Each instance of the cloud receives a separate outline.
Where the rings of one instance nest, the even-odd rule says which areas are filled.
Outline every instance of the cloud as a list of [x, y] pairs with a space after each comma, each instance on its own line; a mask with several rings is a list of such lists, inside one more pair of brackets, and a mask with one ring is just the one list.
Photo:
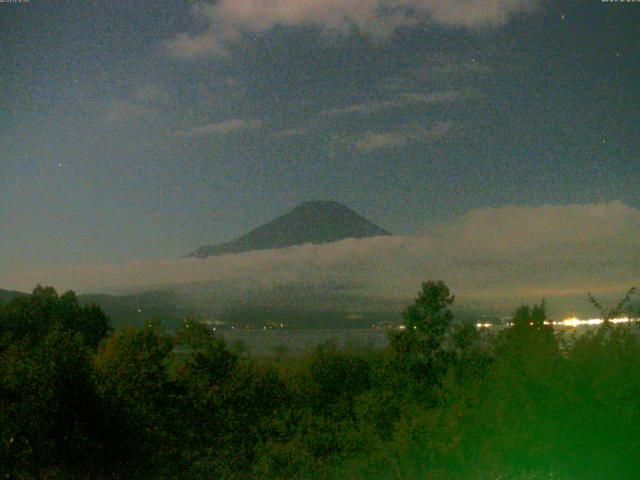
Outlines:
[[103, 110], [103, 116], [104, 120], [108, 125], [117, 127], [129, 125], [136, 122], [145, 121], [158, 118], [170, 101], [170, 96], [167, 90], [162, 85], [155, 83], [148, 83], [139, 87], [132, 92], [129, 98], [125, 99], [116, 99], [109, 103]]
[[182, 33], [166, 43], [169, 51], [175, 57], [192, 58], [225, 54], [226, 46], [236, 41], [245, 33], [263, 33], [277, 26], [293, 27], [315, 26], [330, 34], [347, 34], [355, 30], [362, 32], [379, 39], [387, 37], [399, 28], [413, 26], [424, 23], [433, 23], [456, 27], [475, 28], [505, 24], [513, 15], [532, 11], [536, 6], [537, 0], [252, 0], [248, 1], [228, 0], [218, 0], [216, 4], [202, 3], [192, 9], [193, 16], [208, 27], [202, 32], [194, 35]]
[[152, 115], [152, 111], [145, 107], [133, 102], [124, 100], [113, 100], [104, 110], [104, 119], [106, 123], [112, 126], [120, 126], [133, 120], [141, 119]]
[[415, 0], [410, 3], [421, 4], [418, 8], [428, 10], [431, 15], [433, 21], [441, 24], [473, 28], [478, 26], [499, 25], [506, 23], [512, 15], [529, 12], [537, 7], [537, 2], [525, 0]]
[[375, 132], [369, 131], [364, 134], [361, 139], [355, 142], [354, 146], [358, 151], [365, 152], [404, 146], [411, 138], [407, 136], [399, 133], [381, 132]]
[[167, 47], [171, 55], [176, 57], [193, 58], [208, 56], [215, 56], [222, 55], [225, 51], [222, 41], [216, 33], [212, 31], [208, 31], [197, 35], [190, 35], [185, 33], [181, 33], [175, 38], [167, 42]]
[[192, 127], [188, 129], [177, 131], [175, 136], [189, 138], [197, 138], [212, 135], [227, 135], [240, 130], [251, 130], [260, 128], [263, 124], [262, 120], [254, 119], [249, 120], [237, 119], [228, 119], [223, 121]]
[[427, 105], [432, 104], [450, 103], [458, 100], [461, 96], [460, 92], [449, 90], [449, 91], [425, 93], [412, 91], [398, 92], [394, 93], [389, 99], [374, 101], [335, 108], [321, 112], [320, 116], [334, 116], [346, 114], [369, 114], [394, 108], [399, 108], [419, 104]]
[[[489, 305], [510, 298], [510, 307], [519, 299], [539, 300], [543, 295], [552, 300], [572, 293], [584, 298], [586, 292], [618, 292], [640, 282], [640, 210], [618, 202], [600, 204], [532, 207], [523, 206], [477, 209], [432, 229], [424, 236], [393, 236], [346, 240], [322, 245], [305, 245], [283, 249], [213, 257], [203, 260], [190, 258], [140, 262], [119, 266], [101, 266], [8, 276], [0, 272], [0, 284], [28, 290], [38, 283], [53, 285], [60, 289], [72, 288], [95, 291], [110, 286], [144, 287], [173, 285], [193, 305], [209, 304], [223, 306], [258, 297], [264, 302], [275, 301], [274, 291], [286, 292], [277, 301], [287, 302], [287, 294], [301, 289], [307, 292], [325, 307], [349, 297], [360, 310], [373, 298], [404, 301], [413, 296], [422, 281], [437, 278], [446, 281], [460, 298], [479, 299]], [[330, 297], [337, 290], [343, 297]]]
[[444, 103], [449, 103], [458, 100], [461, 96], [460, 92], [449, 90], [449, 91], [429, 93], [419, 92], [405, 92], [397, 95], [398, 101], [404, 104], [416, 104], [421, 103], [425, 104]]
[[380, 101], [374, 101], [366, 103], [355, 104], [343, 107], [339, 107], [320, 112], [320, 116], [333, 116], [345, 114], [353, 114], [351, 113], [366, 114], [376, 112], [397, 106], [396, 102], [385, 100]]
[[274, 133], [272, 136], [277, 139], [298, 137], [306, 135], [308, 132], [306, 127], [300, 126], [302, 127], [297, 127], [285, 129]]
[[440, 122], [430, 129], [424, 127], [419, 125], [405, 125], [394, 131], [388, 132], [383, 132], [369, 131], [359, 135], [353, 143], [353, 147], [360, 152], [372, 152], [377, 150], [401, 147], [411, 142], [427, 142], [435, 140], [444, 136], [451, 128], [453, 124], [450, 122]]

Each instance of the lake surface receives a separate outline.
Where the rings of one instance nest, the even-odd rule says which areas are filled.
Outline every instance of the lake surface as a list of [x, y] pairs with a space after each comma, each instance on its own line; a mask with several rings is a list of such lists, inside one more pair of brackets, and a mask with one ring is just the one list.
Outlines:
[[237, 341], [244, 343], [251, 354], [264, 355], [274, 354], [279, 350], [289, 353], [298, 354], [311, 351], [318, 345], [330, 340], [334, 341], [340, 346], [368, 347], [381, 348], [388, 344], [387, 331], [383, 329], [289, 329], [282, 328], [265, 330], [249, 329], [222, 330], [218, 334], [224, 337], [231, 349]]
[[[340, 348], [345, 346], [382, 348], [388, 345], [388, 330], [381, 328], [357, 329], [298, 329], [276, 328], [260, 330], [261, 329], [230, 329], [220, 330], [216, 333], [225, 338], [230, 348], [239, 342], [245, 345], [249, 353], [259, 355], [272, 355], [278, 352], [293, 354], [299, 354], [311, 351], [318, 345], [331, 340], [335, 341]], [[580, 332], [596, 328], [602, 323], [602, 319], [581, 320], [573, 318], [547, 323], [554, 326], [556, 331], [569, 334], [575, 331]], [[486, 328], [496, 332], [507, 327], [503, 325], [477, 324], [476, 326], [482, 329]], [[612, 323], [627, 323], [631, 319], [626, 318], [613, 319]]]

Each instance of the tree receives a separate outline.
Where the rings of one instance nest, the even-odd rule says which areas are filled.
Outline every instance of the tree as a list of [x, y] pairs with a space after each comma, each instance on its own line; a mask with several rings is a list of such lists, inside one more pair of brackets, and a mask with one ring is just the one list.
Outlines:
[[410, 371], [420, 380], [426, 380], [427, 384], [435, 383], [442, 373], [446, 370], [450, 352], [446, 352], [443, 346], [446, 334], [453, 319], [453, 314], [450, 309], [454, 299], [446, 285], [441, 281], [429, 281], [422, 284], [422, 289], [414, 303], [403, 312], [404, 324], [404, 329], [391, 335], [390, 342], [402, 366]]
[[127, 467], [148, 475], [156, 468], [169, 472], [180, 468], [178, 461], [181, 454], [179, 444], [182, 410], [177, 390], [168, 370], [170, 357], [174, 344], [173, 339], [162, 334], [156, 325], [150, 323], [138, 329], [128, 328], [109, 338], [95, 359], [98, 389], [108, 411], [118, 413], [111, 418], [118, 436], [114, 435], [113, 446], [124, 457], [125, 450], [131, 451], [132, 463]]
[[54, 328], [37, 343], [19, 341], [0, 354], [0, 445], [7, 447], [0, 451], [0, 464], [6, 468], [7, 478], [49, 478], [44, 472], [57, 468], [67, 471], [85, 472], [82, 476], [89, 478], [114, 459], [112, 453], [103, 448], [107, 429], [100, 403], [93, 384], [93, 366], [86, 347], [78, 334], [59, 328]]
[[403, 314], [407, 330], [416, 330], [421, 334], [427, 337], [438, 344], [442, 339], [453, 318], [453, 314], [449, 308], [453, 303], [455, 297], [450, 295], [449, 288], [441, 281], [429, 281], [422, 284], [422, 289], [415, 301], [414, 304], [407, 308]]
[[532, 307], [528, 305], [524, 304], [517, 308], [512, 318], [512, 323], [515, 330], [525, 330], [531, 328], [538, 330], [544, 327], [547, 320], [546, 307], [546, 301], [543, 299], [540, 304], [537, 304]]
[[606, 310], [600, 302], [588, 291], [588, 297], [590, 302], [599, 312], [604, 323], [609, 323], [609, 321], [620, 316], [624, 313], [625, 309], [630, 307], [632, 298], [636, 290], [636, 287], [631, 287], [624, 296], [613, 308]]
[[228, 380], [238, 361], [238, 356], [228, 350], [224, 338], [220, 338], [213, 335], [210, 329], [203, 324], [195, 321], [186, 320], [176, 334], [177, 344], [191, 351], [188, 358], [179, 370], [179, 377], [188, 387], [189, 391], [198, 393], [207, 391], [215, 386], [219, 386]]
[[34, 342], [38, 342], [46, 336], [49, 331], [56, 328], [81, 334], [85, 344], [95, 351], [99, 343], [108, 335], [111, 330], [110, 320], [96, 305], [81, 306], [74, 292], [69, 291], [60, 296], [53, 287], [43, 287], [38, 285], [31, 294], [15, 298], [4, 308], [3, 314], [0, 318], [0, 333], [15, 340], [29, 339]]

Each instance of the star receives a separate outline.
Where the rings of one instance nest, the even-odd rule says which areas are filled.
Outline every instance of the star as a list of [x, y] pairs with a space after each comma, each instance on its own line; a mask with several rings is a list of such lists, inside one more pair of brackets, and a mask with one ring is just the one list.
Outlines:
[[62, 167], [62, 163], [58, 163], [58, 167]]
[[566, 18], [565, 14], [561, 14], [561, 20], [563, 20], [563, 22]]

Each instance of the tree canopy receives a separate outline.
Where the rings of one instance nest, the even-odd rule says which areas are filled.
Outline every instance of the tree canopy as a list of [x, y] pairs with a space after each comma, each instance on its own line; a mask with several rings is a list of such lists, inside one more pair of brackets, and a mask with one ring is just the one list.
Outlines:
[[164, 332], [156, 323], [111, 332], [108, 320], [96, 306], [81, 306], [72, 291], [59, 296], [52, 288], [37, 287], [31, 296], [14, 299], [0, 309], [0, 468], [5, 478], [105, 479], [306, 478], [322, 479], [457, 478], [571, 479], [635, 478], [640, 468], [637, 434], [640, 424], [640, 331], [636, 324], [609, 324], [577, 334], [555, 332], [547, 320], [545, 302], [517, 307], [510, 326], [491, 334], [455, 319], [451, 308], [454, 298], [443, 281], [425, 281], [414, 302], [403, 312], [403, 328], [389, 332], [389, 346], [385, 349], [342, 347], [330, 341], [301, 356], [280, 352], [272, 359], [229, 350], [225, 341], [204, 324], [188, 319], [174, 332]]

